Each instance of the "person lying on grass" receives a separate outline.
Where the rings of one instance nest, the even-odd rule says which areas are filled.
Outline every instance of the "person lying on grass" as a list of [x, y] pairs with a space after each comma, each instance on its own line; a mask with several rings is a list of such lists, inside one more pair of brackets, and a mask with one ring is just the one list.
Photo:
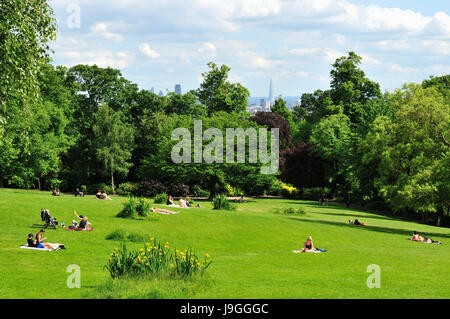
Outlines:
[[79, 215], [77, 214], [75, 210], [74, 209], [74, 213], [77, 218], [80, 219], [80, 223], [77, 222], [73, 220], [73, 225], [74, 229], [79, 230], [80, 229], [86, 230], [86, 229], [88, 225], [92, 225], [89, 221], [88, 223], [88, 218], [87, 216]]
[[349, 222], [351, 224], [353, 224], [359, 226], [365, 226], [367, 225], [363, 222], [359, 222], [356, 218], [354, 221], [350, 219]]
[[[58, 248], [61, 244], [52, 244], [44, 242], [47, 238], [48, 237], [42, 237], [45, 231], [46, 230], [42, 229], [36, 234], [35, 238], [37, 239], [33, 243], [37, 246], [32, 246], [30, 247], [43, 248], [54, 249]], [[28, 240], [28, 244], [30, 244], [30, 240]], [[33, 234], [28, 234], [31, 235]]]
[[441, 244], [441, 242], [439, 241], [434, 241], [433, 239], [425, 237], [421, 237], [417, 231], [414, 231], [413, 233], [413, 237], [409, 239], [416, 242], [431, 243]]
[[300, 252], [314, 251], [317, 249], [314, 246], [313, 241], [311, 236], [310, 235], [304, 243], [304, 247], [303, 247]]

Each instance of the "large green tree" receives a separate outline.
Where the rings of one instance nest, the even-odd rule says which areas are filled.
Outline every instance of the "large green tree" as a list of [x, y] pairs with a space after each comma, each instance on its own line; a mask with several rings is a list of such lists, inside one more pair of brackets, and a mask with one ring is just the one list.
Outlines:
[[250, 95], [249, 90], [239, 83], [232, 83], [228, 81], [228, 75], [230, 68], [225, 65], [217, 66], [214, 62], [208, 63], [209, 71], [202, 73], [203, 81], [198, 89], [197, 88], [196, 94], [201, 103], [206, 106], [210, 114], [218, 111], [233, 112], [245, 112], [248, 105], [248, 99]]
[[450, 145], [450, 106], [436, 88], [431, 87], [426, 89], [419, 85], [409, 84], [389, 95], [389, 100], [399, 108], [393, 119], [382, 116], [377, 118], [361, 145], [366, 154], [362, 160], [367, 163], [379, 163], [377, 167], [379, 176], [375, 180], [375, 185], [380, 193], [395, 211], [410, 209], [420, 212], [448, 212], [450, 205], [450, 196], [448, 179], [450, 167], [449, 163]]
[[115, 172], [126, 176], [131, 165], [130, 161], [134, 140], [134, 131], [131, 125], [122, 121], [122, 113], [119, 111], [115, 111], [106, 104], [102, 104], [98, 109], [94, 117], [96, 122], [93, 124], [94, 140], [94, 146], [96, 150], [96, 155], [99, 161], [103, 163], [103, 170], [104, 175], [109, 175], [111, 179], [111, 187], [114, 193], [115, 188], [114, 177]]
[[0, 3], [0, 173], [0, 187], [12, 171], [22, 164], [17, 162], [19, 157], [27, 153], [27, 149], [30, 145], [31, 124], [33, 120], [32, 107], [40, 101], [38, 76], [41, 72], [41, 67], [48, 61], [50, 50], [48, 42], [56, 37], [56, 23], [52, 9], [46, 0], [32, 0], [28, 1], [12, 0], [5, 0]]

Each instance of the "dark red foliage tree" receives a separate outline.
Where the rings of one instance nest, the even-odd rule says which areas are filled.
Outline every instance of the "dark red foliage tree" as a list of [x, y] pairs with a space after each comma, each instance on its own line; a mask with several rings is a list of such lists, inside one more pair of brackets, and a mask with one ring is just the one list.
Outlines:
[[288, 148], [280, 154], [280, 160], [281, 180], [287, 183], [291, 183], [296, 187], [301, 189], [306, 188], [327, 186], [326, 175], [327, 163], [319, 154], [314, 152], [313, 148], [313, 144], [309, 143], [300, 142], [297, 147]]
[[280, 115], [276, 113], [270, 112], [257, 112], [254, 116], [250, 117], [250, 120], [255, 122], [259, 125], [267, 126], [269, 129], [274, 128], [279, 128], [280, 150], [282, 150], [293, 147], [290, 126], [288, 122]]

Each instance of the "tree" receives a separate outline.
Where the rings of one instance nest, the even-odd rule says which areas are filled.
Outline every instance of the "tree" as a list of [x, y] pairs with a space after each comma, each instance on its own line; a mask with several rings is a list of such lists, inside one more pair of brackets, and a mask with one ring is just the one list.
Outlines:
[[326, 173], [326, 166], [328, 165], [320, 155], [315, 152], [313, 144], [301, 142], [295, 147], [284, 150], [280, 156], [281, 160], [281, 178], [284, 182], [291, 183], [296, 187], [300, 189], [312, 187], [316, 187], [327, 186]]
[[220, 111], [231, 112], [245, 112], [248, 105], [248, 99], [250, 95], [249, 90], [239, 83], [230, 83], [228, 80], [229, 67], [225, 65], [220, 66], [220, 68], [214, 63], [211, 62], [207, 64], [211, 71], [202, 73], [204, 79], [196, 93], [197, 96], [201, 103], [207, 107], [209, 114]]
[[250, 117], [250, 121], [254, 121], [261, 126], [265, 126], [270, 129], [273, 128], [279, 128], [280, 150], [288, 148], [293, 147], [292, 140], [289, 123], [280, 115], [276, 113], [268, 112], [257, 112], [254, 116]]
[[286, 101], [285, 101], [280, 97], [275, 100], [274, 104], [271, 108], [271, 112], [276, 113], [280, 115], [292, 126], [293, 122], [293, 116], [291, 112], [286, 106]]
[[361, 145], [367, 152], [363, 162], [379, 162], [378, 169], [379, 177], [375, 179], [375, 185], [383, 197], [390, 205], [394, 211], [409, 209], [419, 212], [431, 212], [448, 211], [450, 206], [450, 194], [448, 185], [450, 142], [450, 106], [436, 88], [432, 87], [424, 89], [421, 85], [408, 84], [388, 96], [389, 100], [398, 107], [393, 120], [386, 117], [378, 117]]
[[56, 21], [51, 7], [46, 0], [21, 1], [17, 0], [3, 0], [0, 6], [0, 173], [0, 186], [2, 186], [5, 178], [16, 168], [22, 165], [16, 161], [29, 145], [27, 137], [30, 133], [30, 122], [32, 118], [31, 109], [35, 103], [39, 103], [39, 93], [38, 76], [41, 71], [41, 66], [48, 61], [50, 49], [47, 42], [55, 39], [56, 31]]
[[93, 126], [93, 131], [95, 135], [94, 144], [96, 148], [96, 154], [98, 159], [104, 163], [104, 173], [110, 174], [111, 180], [111, 186], [114, 193], [115, 189], [114, 178], [114, 173], [119, 173], [126, 176], [131, 165], [128, 161], [131, 157], [131, 152], [133, 148], [134, 134], [132, 126], [122, 121], [122, 115], [120, 111], [115, 112], [106, 104], [102, 104], [95, 115], [95, 123]]

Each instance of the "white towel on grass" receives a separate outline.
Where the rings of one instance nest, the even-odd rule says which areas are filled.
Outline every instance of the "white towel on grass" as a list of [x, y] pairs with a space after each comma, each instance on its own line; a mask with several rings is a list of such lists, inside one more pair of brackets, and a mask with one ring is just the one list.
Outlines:
[[[42, 251], [56, 251], [60, 249], [59, 245], [56, 249], [43, 248], [31, 247], [30, 247], [27, 245], [23, 245], [19, 248], [26, 249], [30, 249]], [[55, 243], [54, 245], [56, 245]]]

